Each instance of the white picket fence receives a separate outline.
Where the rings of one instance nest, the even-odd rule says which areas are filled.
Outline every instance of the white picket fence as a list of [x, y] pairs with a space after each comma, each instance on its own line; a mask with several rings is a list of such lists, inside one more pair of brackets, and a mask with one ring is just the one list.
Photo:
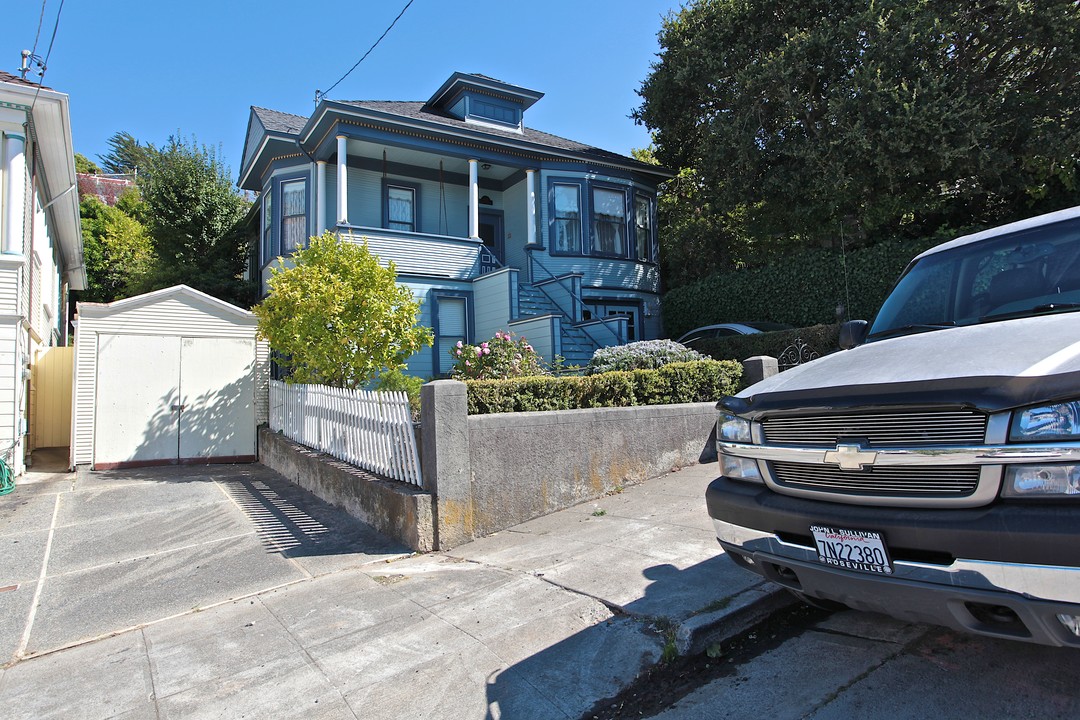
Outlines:
[[279, 381], [270, 381], [270, 427], [299, 443], [380, 475], [418, 486], [422, 485], [419, 457], [408, 400], [405, 392], [350, 390], [318, 385], [289, 384]]

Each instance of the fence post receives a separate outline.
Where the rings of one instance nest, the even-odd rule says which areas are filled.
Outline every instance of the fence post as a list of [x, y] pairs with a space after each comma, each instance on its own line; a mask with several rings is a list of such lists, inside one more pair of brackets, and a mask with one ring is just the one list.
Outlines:
[[471, 469], [466, 384], [453, 380], [438, 380], [425, 384], [421, 389], [421, 422], [423, 485], [434, 497], [435, 545], [437, 549], [447, 549], [474, 539], [474, 506], [471, 489]]
[[779, 372], [777, 359], [769, 356], [754, 356], [742, 361], [743, 371], [743, 380], [746, 385], [750, 385], [777, 374]]

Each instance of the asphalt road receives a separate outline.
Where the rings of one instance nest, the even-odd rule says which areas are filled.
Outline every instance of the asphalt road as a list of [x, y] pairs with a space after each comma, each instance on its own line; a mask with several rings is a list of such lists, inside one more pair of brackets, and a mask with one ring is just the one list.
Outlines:
[[770, 635], [768, 630], [729, 657], [701, 658], [713, 669], [697, 674], [702, 681], [686, 695], [684, 686], [659, 702], [640, 715], [632, 711], [624, 717], [652, 717], [658, 720], [703, 720], [715, 718], [822, 719], [881, 718], [1080, 718], [1080, 651], [978, 637], [931, 626], [906, 624], [878, 615], [850, 611], [837, 613], [809, 625]]

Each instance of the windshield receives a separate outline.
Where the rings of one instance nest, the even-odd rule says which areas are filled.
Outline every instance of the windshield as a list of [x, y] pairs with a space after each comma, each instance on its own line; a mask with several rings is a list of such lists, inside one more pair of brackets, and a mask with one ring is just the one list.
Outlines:
[[988, 240], [974, 242], [924, 257], [908, 269], [885, 301], [871, 327], [868, 339], [880, 339], [901, 334], [1049, 313], [1080, 310], [1080, 220], [1075, 219]]

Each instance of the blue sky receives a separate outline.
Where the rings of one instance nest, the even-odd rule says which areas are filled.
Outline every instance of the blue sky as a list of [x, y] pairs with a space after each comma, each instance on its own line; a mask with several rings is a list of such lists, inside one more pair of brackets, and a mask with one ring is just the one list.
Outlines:
[[[306, 116], [313, 110], [315, 89], [328, 89], [369, 49], [404, 6], [407, 0], [279, 2], [275, 0], [188, 0], [166, 3], [156, 0], [65, 0], [43, 84], [70, 95], [75, 150], [96, 161], [111, 134], [124, 129], [140, 140], [159, 144], [177, 132], [219, 148], [235, 179], [238, 173], [244, 134], [251, 104]], [[328, 96], [340, 100], [426, 100], [453, 71], [481, 73], [547, 94], [525, 116], [530, 127], [620, 153], [649, 145], [648, 133], [627, 117], [640, 101], [636, 93], [658, 51], [657, 34], [663, 17], [680, 6], [677, 0], [546, 0], [540, 4], [509, 0], [415, 0], [375, 51]], [[0, 69], [16, 73], [22, 49], [32, 49], [43, 5], [37, 0], [7, 3], [0, 29]], [[36, 54], [45, 56], [61, 0], [47, 0]]]

